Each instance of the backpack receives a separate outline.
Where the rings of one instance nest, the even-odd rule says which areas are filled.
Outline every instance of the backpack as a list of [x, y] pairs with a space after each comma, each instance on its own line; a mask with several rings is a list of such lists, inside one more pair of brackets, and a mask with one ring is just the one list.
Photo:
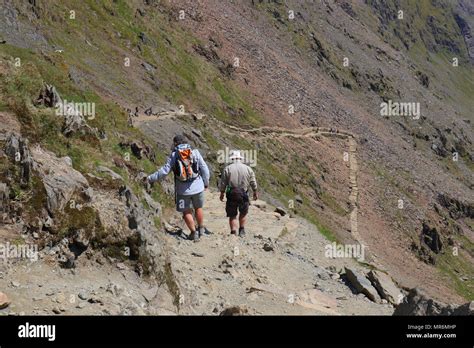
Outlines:
[[175, 147], [176, 157], [176, 162], [174, 166], [174, 170], [175, 178], [180, 181], [184, 182], [188, 182], [193, 180], [199, 176], [199, 172], [197, 160], [194, 155], [191, 147], [187, 144], [182, 144]]

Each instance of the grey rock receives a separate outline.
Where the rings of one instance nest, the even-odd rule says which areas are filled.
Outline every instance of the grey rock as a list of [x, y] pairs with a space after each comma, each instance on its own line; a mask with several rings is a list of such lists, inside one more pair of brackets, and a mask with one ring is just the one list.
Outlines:
[[145, 201], [148, 205], [153, 211], [154, 213], [158, 215], [161, 214], [161, 204], [155, 201], [148, 193], [144, 192], [143, 193], [143, 194]]
[[441, 240], [440, 234], [437, 229], [438, 228], [432, 227], [430, 227], [427, 223], [423, 222], [421, 239], [433, 252], [437, 254], [441, 252], [443, 245], [442, 241]]
[[199, 113], [193, 113], [192, 116], [194, 120], [194, 121], [198, 121], [203, 119], [207, 116], [205, 114]]
[[4, 213], [8, 215], [10, 208], [9, 190], [8, 186], [4, 183], [0, 183], [0, 214], [4, 214]]
[[274, 249], [273, 245], [269, 243], [265, 243], [263, 247], [264, 251], [269, 252], [269, 251], [273, 251]]
[[[141, 65], [144, 67], [147, 72], [152, 72], [157, 68], [152, 65], [146, 62], [143, 62]], [[151, 111], [151, 108], [150, 109]]]
[[376, 288], [382, 299], [386, 300], [394, 305], [398, 305], [402, 297], [403, 297], [401, 292], [392, 279], [388, 274], [375, 270], [373, 270], [368, 273], [368, 278], [371, 282], [374, 287]]
[[80, 299], [85, 301], [89, 299], [89, 297], [87, 293], [81, 291], [81, 293], [80, 291], [78, 295], [79, 299]]
[[434, 300], [430, 298], [420, 290], [417, 288], [413, 288], [395, 310], [393, 315], [413, 316], [440, 315], [474, 315], [474, 301], [458, 306], [445, 304]]
[[47, 107], [56, 107], [57, 103], [62, 103], [62, 99], [56, 89], [53, 85], [46, 84], [40, 94], [35, 103], [38, 105], [44, 105]]
[[46, 191], [47, 205], [48, 212], [52, 215], [58, 210], [62, 210], [72, 197], [75, 192], [83, 190], [89, 186], [87, 181], [83, 175], [65, 163], [53, 154], [38, 147], [31, 149], [31, 153], [33, 160], [33, 169], [38, 173]]
[[6, 144], [4, 150], [5, 154], [8, 156], [11, 161], [17, 163], [20, 167], [20, 186], [26, 186], [30, 180], [33, 164], [30, 152], [28, 146], [28, 140], [23, 138], [15, 133], [11, 133], [7, 138]]
[[85, 306], [86, 308], [87, 302], [81, 302], [77, 304], [76, 307], [76, 308], [81, 309], [83, 309]]
[[84, 229], [81, 229], [77, 230], [73, 239], [74, 239], [74, 242], [75, 246], [81, 249], [86, 249], [89, 245], [90, 242], [86, 232]]
[[303, 200], [301, 196], [300, 195], [296, 195], [295, 197], [295, 201], [300, 204], [304, 203], [303, 202]]
[[319, 270], [317, 274], [317, 277], [322, 280], [325, 281], [329, 280], [330, 279], [330, 275], [324, 270]]
[[276, 207], [275, 212], [279, 213], [281, 216], [285, 216], [287, 213], [287, 212], [284, 208], [280, 207]]
[[362, 274], [357, 271], [347, 267], [345, 267], [345, 273], [347, 278], [357, 291], [364, 294], [373, 302], [380, 303], [381, 299], [376, 289], [372, 285], [370, 281]]
[[248, 310], [246, 308], [239, 306], [233, 306], [231, 307], [225, 308], [225, 309], [221, 311], [220, 316], [235, 316], [244, 315], [248, 314]]
[[73, 163], [72, 164], [72, 160], [69, 156], [65, 156], [65, 157], [60, 158], [68, 165], [72, 167]]
[[121, 180], [122, 182], [123, 178], [120, 175], [111, 170], [111, 169], [104, 166], [97, 166], [97, 171], [104, 173], [108, 175], [113, 179], [116, 180]]
[[203, 137], [202, 133], [198, 130], [196, 129], [192, 129], [192, 133], [198, 137], [200, 138], [204, 138]]
[[257, 201], [252, 201], [251, 204], [256, 207], [260, 209], [265, 210], [267, 206], [266, 202], [262, 200], [255, 200]]

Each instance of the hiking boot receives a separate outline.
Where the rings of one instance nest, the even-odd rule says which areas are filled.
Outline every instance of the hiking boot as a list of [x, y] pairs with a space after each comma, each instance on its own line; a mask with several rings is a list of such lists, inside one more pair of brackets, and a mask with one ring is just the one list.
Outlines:
[[205, 236], [203, 235], [206, 234], [206, 228], [204, 227], [200, 227], [198, 228], [199, 234], [199, 236], [201, 237]]
[[189, 240], [191, 240], [195, 242], [199, 241], [199, 233], [196, 231], [192, 231], [189, 236]]
[[236, 235], [237, 233], [237, 231], [232, 230], [231, 233], [231, 235]]
[[244, 228], [240, 228], [239, 231], [239, 237], [245, 237], [246, 233]]

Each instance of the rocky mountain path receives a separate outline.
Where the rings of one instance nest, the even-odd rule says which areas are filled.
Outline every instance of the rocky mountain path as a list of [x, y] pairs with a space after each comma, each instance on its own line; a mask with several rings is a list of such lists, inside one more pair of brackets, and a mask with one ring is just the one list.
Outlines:
[[148, 314], [157, 315], [175, 314], [175, 309], [172, 304], [172, 299], [166, 288], [139, 276], [129, 265], [101, 257], [92, 259], [82, 258], [75, 269], [64, 269], [59, 267], [52, 256], [41, 255], [40, 262], [20, 261], [10, 265], [4, 264], [0, 267], [0, 287], [8, 296], [11, 303], [7, 308], [0, 311], [0, 315], [52, 315], [56, 314], [67, 315], [144, 315]]
[[227, 218], [225, 216], [225, 203], [220, 201], [218, 192], [206, 191], [205, 212], [206, 227], [210, 233], [202, 237], [198, 243], [185, 239], [188, 233], [179, 216], [175, 216], [175, 220], [165, 224], [168, 234], [167, 239], [172, 270], [179, 288], [178, 301], [180, 314], [219, 314], [226, 310], [251, 314], [327, 315], [362, 314], [390, 314], [394, 311], [391, 305], [373, 303], [362, 294], [356, 295], [340, 276], [345, 266], [357, 269], [363, 268], [354, 259], [325, 257], [326, 246], [331, 243], [312, 225], [303, 219], [275, 212], [275, 208], [262, 201], [253, 201], [249, 211], [245, 237], [230, 235]]
[[211, 116], [206, 115], [172, 111], [168, 111], [149, 115], [142, 113], [137, 114], [136, 117], [130, 117], [130, 123], [143, 128], [149, 127], [149, 120], [168, 120], [180, 117], [192, 117], [198, 120], [207, 117], [212, 117], [212, 121], [219, 125], [219, 128], [230, 135], [237, 133], [240, 135], [244, 133], [261, 138], [276, 138], [283, 137], [306, 138], [310, 139], [318, 136], [333, 137], [337, 137], [348, 140], [348, 150], [344, 156], [344, 160], [349, 162], [349, 174], [350, 192], [349, 201], [351, 205], [350, 220], [350, 227], [352, 236], [359, 244], [363, 244], [363, 240], [358, 232], [358, 186], [357, 181], [359, 168], [357, 162], [357, 138], [353, 133], [335, 128], [319, 127], [308, 127], [293, 129], [266, 126], [249, 128], [245, 128], [239, 127], [225, 123]]

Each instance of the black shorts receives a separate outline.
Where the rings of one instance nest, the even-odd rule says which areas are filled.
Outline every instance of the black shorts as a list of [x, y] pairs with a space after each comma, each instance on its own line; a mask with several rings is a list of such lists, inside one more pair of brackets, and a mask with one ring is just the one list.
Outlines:
[[249, 204], [249, 200], [248, 193], [240, 189], [232, 189], [227, 195], [226, 207], [226, 211], [227, 217], [236, 217], [239, 211], [241, 216], [245, 216], [248, 212], [250, 203]]

